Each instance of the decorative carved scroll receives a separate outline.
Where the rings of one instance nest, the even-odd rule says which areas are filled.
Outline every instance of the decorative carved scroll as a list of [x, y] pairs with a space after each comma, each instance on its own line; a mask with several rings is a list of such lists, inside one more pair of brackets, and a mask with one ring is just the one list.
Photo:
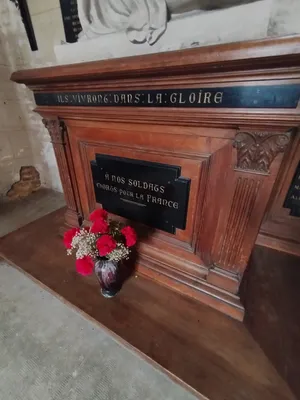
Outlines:
[[286, 133], [282, 134], [266, 132], [238, 132], [233, 145], [237, 150], [237, 163], [236, 168], [244, 170], [265, 173], [269, 173], [269, 169], [273, 161], [280, 152], [284, 152], [290, 140], [290, 133]]

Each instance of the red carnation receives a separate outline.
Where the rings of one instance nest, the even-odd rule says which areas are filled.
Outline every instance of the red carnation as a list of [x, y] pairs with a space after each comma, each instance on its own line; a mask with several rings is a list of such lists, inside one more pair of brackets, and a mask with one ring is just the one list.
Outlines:
[[78, 273], [85, 276], [87, 275], [91, 275], [93, 271], [93, 268], [94, 264], [92, 259], [90, 256], [86, 256], [84, 257], [76, 260], [76, 269]]
[[97, 219], [93, 224], [90, 231], [92, 233], [100, 233], [102, 234], [108, 232], [109, 225], [108, 224], [104, 219]]
[[129, 226], [125, 226], [121, 231], [121, 232], [125, 237], [126, 241], [126, 245], [129, 247], [131, 247], [135, 245], [137, 240], [136, 234], [135, 230], [131, 227]]
[[105, 256], [115, 249], [117, 244], [116, 245], [116, 241], [109, 235], [103, 235], [97, 240], [96, 245], [97, 248], [100, 256]]
[[93, 223], [94, 222], [99, 219], [107, 219], [108, 213], [103, 209], [97, 209], [91, 213], [90, 215], [90, 219]]
[[64, 244], [67, 249], [71, 249], [72, 241], [72, 240], [74, 237], [80, 230], [79, 228], [72, 228], [70, 229], [64, 233], [64, 237], [63, 240]]

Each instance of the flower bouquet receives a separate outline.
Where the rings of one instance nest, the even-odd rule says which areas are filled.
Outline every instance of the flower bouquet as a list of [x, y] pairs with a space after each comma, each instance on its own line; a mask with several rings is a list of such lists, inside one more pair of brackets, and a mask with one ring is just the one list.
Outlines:
[[77, 272], [83, 275], [90, 275], [95, 270], [96, 275], [100, 282], [102, 294], [106, 297], [112, 297], [120, 290], [121, 284], [118, 279], [118, 267], [121, 261], [128, 259], [132, 248], [136, 243], [136, 234], [133, 228], [129, 226], [125, 226], [117, 221], [110, 220], [106, 211], [102, 209], [98, 209], [90, 214], [91, 227], [73, 228], [65, 232], [64, 237], [64, 244], [67, 249], [68, 256], [75, 253], [76, 259], [76, 268]]

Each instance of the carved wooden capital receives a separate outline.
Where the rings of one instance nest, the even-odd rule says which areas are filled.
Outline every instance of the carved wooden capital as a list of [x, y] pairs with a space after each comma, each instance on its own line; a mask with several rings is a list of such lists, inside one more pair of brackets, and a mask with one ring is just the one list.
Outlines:
[[271, 165], [273, 161], [280, 152], [284, 152], [287, 147], [290, 140], [290, 132], [282, 134], [271, 132], [238, 132], [233, 145], [237, 150], [237, 163], [236, 168], [244, 170], [264, 173], [268, 173]]
[[60, 144], [64, 145], [65, 143], [65, 136], [66, 128], [63, 122], [57, 119], [49, 119], [43, 118], [42, 122], [43, 122], [49, 133], [51, 138], [51, 142], [55, 144]]

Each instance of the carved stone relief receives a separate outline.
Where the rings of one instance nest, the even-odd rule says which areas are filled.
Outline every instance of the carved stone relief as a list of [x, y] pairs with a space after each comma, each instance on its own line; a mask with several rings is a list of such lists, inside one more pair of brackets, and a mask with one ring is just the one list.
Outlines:
[[137, 0], [128, 0], [124, 1], [116, 0], [77, 0], [79, 18], [83, 30], [79, 35], [79, 39], [88, 39], [107, 34], [119, 32], [126, 32], [128, 39], [133, 43], [141, 43], [148, 42], [151, 46], [162, 36], [167, 28], [167, 24], [173, 15], [177, 16], [188, 15], [194, 11], [203, 11], [227, 8], [236, 5], [251, 3], [257, 0]]

